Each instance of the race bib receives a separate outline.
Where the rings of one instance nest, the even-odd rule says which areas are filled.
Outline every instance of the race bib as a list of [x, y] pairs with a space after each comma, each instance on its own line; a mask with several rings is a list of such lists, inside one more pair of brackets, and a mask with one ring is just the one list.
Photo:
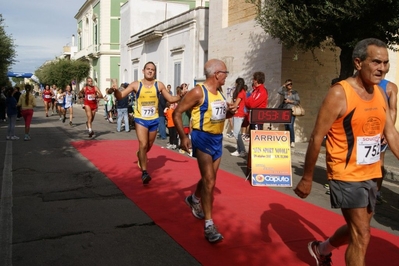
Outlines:
[[95, 94], [89, 94], [88, 93], [87, 98], [89, 101], [93, 101], [96, 100]]
[[153, 106], [142, 106], [141, 109], [141, 113], [142, 117], [151, 117], [155, 115], [156, 108]]
[[357, 164], [362, 165], [372, 164], [378, 162], [380, 159], [380, 148], [381, 138], [379, 134], [375, 136], [365, 136], [357, 137]]
[[44, 95], [44, 98], [48, 99], [52, 97], [49, 95]]
[[226, 102], [224, 101], [217, 101], [211, 103], [212, 112], [211, 121], [217, 121], [224, 120], [226, 117]]

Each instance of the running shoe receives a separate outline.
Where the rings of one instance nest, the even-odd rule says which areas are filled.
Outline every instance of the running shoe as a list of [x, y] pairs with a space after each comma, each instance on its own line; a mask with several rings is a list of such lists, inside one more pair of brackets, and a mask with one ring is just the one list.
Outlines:
[[205, 228], [204, 232], [205, 234], [205, 238], [211, 243], [215, 243], [220, 241], [224, 238], [223, 237], [217, 230], [214, 224], [212, 224]]
[[89, 131], [89, 136], [90, 138], [94, 135], [94, 131], [90, 130], [92, 131]]
[[231, 133], [227, 133], [226, 136], [229, 138], [233, 138], [234, 136], [233, 132], [229, 132]]
[[148, 185], [151, 180], [152, 179], [148, 173], [143, 173], [142, 175], [142, 179], [143, 185]]
[[185, 198], [185, 200], [186, 204], [191, 208], [192, 212], [193, 215], [198, 219], [204, 219], [204, 214], [200, 203], [194, 203], [194, 201], [192, 199], [192, 195], [190, 195]]
[[10, 139], [13, 140], [18, 140], [20, 138], [16, 136], [11, 136]]
[[330, 266], [332, 265], [332, 261], [331, 259], [332, 253], [331, 253], [328, 255], [321, 255], [318, 250], [318, 247], [321, 242], [319, 241], [313, 241], [308, 244], [308, 250], [311, 256], [316, 260], [317, 266]]
[[232, 151], [231, 155], [237, 157], [241, 156], [240, 155], [240, 154], [237, 150], [233, 152]]
[[65, 123], [66, 117], [64, 116], [62, 120], [63, 123]]
[[139, 149], [136, 153], [137, 157], [137, 164], [140, 169], [141, 169], [141, 166], [139, 158]]
[[73, 124], [71, 120], [69, 123], [70, 126], [73, 126]]
[[10, 140], [12, 138], [10, 136], [6, 136], [6, 140]]

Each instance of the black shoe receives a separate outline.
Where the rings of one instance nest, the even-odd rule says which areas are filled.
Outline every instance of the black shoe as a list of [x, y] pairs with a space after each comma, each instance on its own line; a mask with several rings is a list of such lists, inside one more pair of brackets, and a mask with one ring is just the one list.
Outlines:
[[94, 131], [89, 131], [89, 135], [90, 139], [94, 134]]
[[148, 185], [151, 180], [152, 179], [148, 173], [143, 173], [142, 175], [142, 179], [143, 185]]
[[66, 117], [64, 115], [62, 122], [65, 123]]

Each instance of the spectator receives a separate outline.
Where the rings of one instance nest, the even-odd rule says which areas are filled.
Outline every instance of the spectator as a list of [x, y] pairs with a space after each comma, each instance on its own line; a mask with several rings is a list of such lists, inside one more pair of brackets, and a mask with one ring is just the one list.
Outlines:
[[[253, 75], [253, 90], [250, 96], [246, 98], [245, 105], [248, 110], [255, 108], [266, 108], [268, 104], [268, 94], [267, 90], [264, 86], [265, 78], [265, 74], [262, 72], [255, 72]], [[263, 124], [250, 124], [250, 130], [263, 130]]]
[[[293, 83], [291, 79], [287, 79], [283, 85], [278, 89], [278, 94], [282, 95], [284, 98], [282, 103], [281, 108], [287, 109], [291, 109], [294, 105], [296, 105], [300, 103], [300, 99], [299, 95], [297, 91], [292, 89], [293, 87]], [[292, 148], [296, 147], [295, 146], [295, 132], [294, 128], [295, 120], [296, 116], [292, 115], [291, 117], [291, 121], [289, 124], [285, 124], [285, 130], [289, 131], [290, 133], [290, 143]]]
[[236, 81], [235, 88], [232, 99], [233, 106], [237, 108], [237, 111], [232, 118], [233, 120], [233, 134], [236, 141], [237, 146], [236, 151], [230, 154], [233, 156], [245, 157], [246, 155], [245, 147], [242, 136], [241, 129], [245, 116], [245, 111], [244, 111], [246, 96], [244, 80], [243, 78], [237, 78]]
[[20, 138], [16, 136], [15, 135], [15, 127], [17, 116], [17, 102], [14, 96], [17, 90], [16, 88], [11, 88], [11, 87], [6, 90], [6, 106], [8, 121], [7, 135], [6, 138], [8, 140], [17, 140]]
[[[125, 127], [125, 132], [129, 132], [130, 130], [129, 123], [128, 110], [128, 106], [129, 98], [127, 97], [121, 99], [116, 101], [117, 115], [118, 115], [117, 122], [117, 132], [121, 132], [122, 120], [123, 119]], [[119, 91], [121, 91], [125, 90], [128, 85], [129, 84], [125, 83], [119, 88]]]

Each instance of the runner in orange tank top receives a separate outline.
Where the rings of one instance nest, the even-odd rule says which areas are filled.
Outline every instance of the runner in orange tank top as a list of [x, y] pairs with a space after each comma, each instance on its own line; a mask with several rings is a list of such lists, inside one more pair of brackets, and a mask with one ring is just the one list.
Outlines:
[[384, 134], [394, 155], [399, 159], [399, 134], [396, 130], [392, 121], [385, 94], [377, 84], [381, 81], [388, 68], [389, 58], [386, 44], [378, 39], [371, 38], [360, 41], [355, 47], [352, 56], [356, 73], [342, 82], [336, 83], [331, 87], [320, 108], [314, 129], [310, 138], [305, 160], [304, 174], [294, 191], [300, 198], [305, 198], [310, 194], [315, 166], [323, 139], [327, 135], [326, 146], [326, 154], [327, 171], [330, 189], [330, 199], [332, 208], [340, 208], [345, 219], [346, 224], [337, 229], [331, 237], [324, 241], [313, 241], [308, 244], [309, 253], [316, 261], [316, 265], [332, 265], [331, 252], [342, 245], [348, 244], [345, 256], [346, 265], [365, 265], [365, 258], [368, 245], [370, 241], [370, 223], [375, 207], [377, 191], [377, 179], [381, 178], [380, 157], [381, 138]]

